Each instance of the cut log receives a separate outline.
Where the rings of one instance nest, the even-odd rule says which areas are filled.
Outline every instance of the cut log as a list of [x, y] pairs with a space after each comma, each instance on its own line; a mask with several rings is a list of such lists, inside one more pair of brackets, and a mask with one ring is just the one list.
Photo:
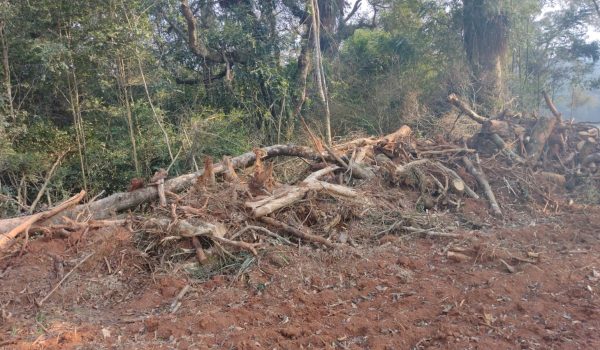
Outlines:
[[[72, 219], [76, 218], [79, 213], [86, 212], [91, 213], [93, 219], [102, 219], [111, 217], [114, 213], [134, 208], [143, 203], [155, 200], [158, 196], [158, 192], [154, 185], [131, 192], [115, 193], [115, 194], [88, 204], [82, 204], [64, 212], [64, 215]], [[298, 157], [315, 160], [319, 160], [326, 156], [321, 155], [306, 147], [294, 145], [273, 145], [263, 149], [265, 152], [265, 158], [270, 158], [280, 156], [289, 156]], [[165, 182], [165, 190], [170, 192], [177, 193], [181, 192], [194, 184], [197, 178], [203, 174], [203, 170], [198, 172], [184, 175], [170, 179]], [[252, 165], [255, 160], [255, 156], [254, 152], [248, 152], [231, 159], [234, 168], [245, 168]], [[0, 232], [7, 232], [16, 227], [33, 216], [24, 216], [15, 218], [0, 220]], [[219, 163], [214, 166], [214, 172], [217, 174], [224, 172], [225, 168], [223, 164]], [[59, 222], [61, 218], [53, 218], [48, 222]]]
[[460, 179], [453, 178], [449, 183], [451, 191], [457, 194], [461, 195], [465, 190], [465, 183]]
[[539, 184], [543, 184], [544, 183], [559, 187], [564, 187], [566, 183], [566, 177], [563, 175], [555, 173], [547, 172], [541, 172], [534, 175], [534, 176], [536, 180]]
[[384, 137], [383, 139], [386, 143], [397, 142], [408, 137], [412, 134], [412, 131], [410, 127], [406, 125], [404, 125], [401, 127], [396, 131]]
[[166, 207], [167, 205], [167, 203], [165, 191], [165, 180], [163, 179], [161, 179], [157, 181], [157, 189], [159, 197], [159, 203], [161, 207]]
[[443, 171], [449, 175], [455, 180], [457, 180], [463, 183], [464, 187], [464, 192], [470, 197], [475, 199], [479, 199], [480, 198], [478, 194], [469, 187], [464, 181], [454, 170], [450, 169], [438, 162], [435, 162], [435, 165]]
[[502, 212], [500, 208], [493, 192], [485, 174], [481, 169], [476, 168], [469, 158], [463, 157], [462, 159], [465, 165], [468, 172], [475, 177], [478, 183], [483, 190], [490, 204], [492, 211], [495, 216], [502, 216]]

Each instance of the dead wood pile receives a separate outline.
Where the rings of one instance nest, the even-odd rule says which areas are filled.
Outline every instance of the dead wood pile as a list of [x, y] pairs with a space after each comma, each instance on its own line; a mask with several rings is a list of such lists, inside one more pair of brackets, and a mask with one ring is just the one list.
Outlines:
[[[375, 239], [393, 233], [424, 234], [431, 237], [461, 238], [463, 234], [449, 233], [449, 222], [456, 222], [447, 213], [458, 213], [467, 201], [486, 201], [491, 214], [501, 221], [518, 201], [524, 205], [537, 204], [558, 211], [565, 190], [586, 181], [598, 181], [597, 170], [600, 165], [599, 129], [592, 125], [564, 120], [546, 95], [551, 117], [527, 118], [506, 113], [494, 118], [482, 116], [457, 96], [451, 95], [448, 100], [464, 114], [481, 125], [481, 131], [469, 140], [424, 139], [416, 137], [410, 127], [404, 126], [387, 136], [356, 139], [328, 147], [311, 133], [313, 148], [290, 145], [277, 145], [255, 150], [235, 158], [226, 157], [218, 164], [207, 157], [203, 171], [168, 179], [166, 173], [157, 174], [149, 187], [114, 195], [74, 207], [81, 195], [46, 213], [0, 221], [0, 250], [5, 250], [18, 240], [21, 232], [65, 235], [111, 225], [124, 225], [137, 234], [140, 251], [164, 259], [165, 254], [185, 260], [194, 257], [198, 266], [210, 264], [215, 256], [231, 256], [233, 250], [256, 255], [267, 244], [310, 244], [327, 249], [345, 250], [356, 253], [353, 247], [361, 241]], [[268, 160], [277, 157], [301, 158], [306, 163], [304, 180], [293, 184], [280, 183], [277, 176], [282, 163]], [[141, 211], [140, 205], [160, 199], [159, 204]], [[252, 166], [251, 173], [243, 170]]]

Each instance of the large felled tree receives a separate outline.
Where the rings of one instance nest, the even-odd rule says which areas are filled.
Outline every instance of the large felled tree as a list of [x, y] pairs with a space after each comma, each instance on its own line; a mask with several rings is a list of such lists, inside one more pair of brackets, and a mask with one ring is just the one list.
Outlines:
[[474, 89], [479, 102], [488, 108], [495, 109], [503, 99], [505, 91], [503, 81], [503, 68], [502, 61], [508, 49], [509, 15], [503, 0], [463, 0], [464, 42], [467, 58], [471, 69]]

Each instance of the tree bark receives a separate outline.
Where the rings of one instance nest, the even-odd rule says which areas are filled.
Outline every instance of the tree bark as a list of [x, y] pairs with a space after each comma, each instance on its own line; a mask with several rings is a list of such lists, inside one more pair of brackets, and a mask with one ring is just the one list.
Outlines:
[[8, 50], [8, 45], [6, 41], [5, 23], [2, 19], [0, 22], [0, 43], [2, 47], [2, 58], [3, 68], [4, 82], [6, 93], [6, 97], [9, 107], [9, 112], [12, 119], [14, 121], [16, 120], [16, 116], [13, 103], [13, 97], [11, 80], [10, 75], [9, 55]]

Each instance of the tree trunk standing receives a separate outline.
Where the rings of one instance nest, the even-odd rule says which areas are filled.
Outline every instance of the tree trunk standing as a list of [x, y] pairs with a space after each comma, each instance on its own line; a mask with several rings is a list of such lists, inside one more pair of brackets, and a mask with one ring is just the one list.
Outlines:
[[504, 99], [505, 89], [503, 82], [503, 59], [508, 49], [508, 33], [509, 25], [507, 12], [503, 7], [503, 1], [491, 0], [463, 0], [464, 46], [471, 70], [474, 90], [478, 92], [478, 102], [491, 111], [497, 111]]
[[122, 97], [121, 98], [126, 109], [127, 120], [130, 139], [132, 147], [132, 157], [134, 164], [136, 175], [140, 177], [140, 171], [139, 162], [137, 156], [137, 148], [134, 130], [134, 125], [130, 101], [129, 96], [128, 84], [128, 80], [123, 59], [121, 57], [117, 57], [118, 74], [117, 81], [122, 93]]
[[6, 91], [6, 97], [9, 108], [9, 112], [12, 119], [14, 122], [16, 119], [16, 115], [14, 109], [13, 101], [12, 86], [10, 76], [10, 71], [8, 50], [8, 46], [6, 40], [5, 23], [2, 19], [0, 22], [0, 43], [2, 47], [2, 59], [3, 67], [4, 83]]
[[308, 77], [311, 67], [311, 62], [310, 57], [312, 54], [312, 49], [314, 45], [314, 36], [311, 35], [312, 21], [310, 17], [304, 18], [304, 31], [301, 40], [301, 50], [298, 57], [297, 62], [296, 82], [297, 88], [294, 100], [294, 120], [300, 116], [303, 105], [306, 100], [307, 92], [307, 83]]
[[84, 190], [87, 191], [87, 170], [86, 147], [86, 141], [82, 115], [80, 101], [79, 83], [77, 77], [75, 61], [72, 54], [72, 39], [71, 34], [68, 29], [65, 33], [61, 33], [66, 39], [68, 51], [67, 56], [69, 67], [67, 71], [67, 84], [69, 92], [68, 103], [70, 104], [76, 136], [76, 140], [77, 144], [80, 163], [83, 186]]
[[328, 145], [332, 145], [332, 139], [331, 122], [328, 93], [322, 60], [320, 33], [321, 25], [318, 0], [311, 0], [312, 20], [312, 33], [314, 37], [315, 70], [318, 88], [320, 96], [325, 108], [325, 123], [326, 141]]

